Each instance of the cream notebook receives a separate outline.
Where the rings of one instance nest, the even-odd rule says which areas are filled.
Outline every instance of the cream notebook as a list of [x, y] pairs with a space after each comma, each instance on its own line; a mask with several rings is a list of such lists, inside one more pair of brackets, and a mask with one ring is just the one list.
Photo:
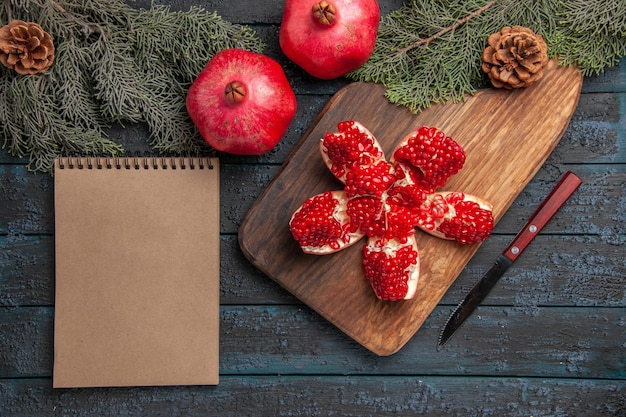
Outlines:
[[54, 173], [55, 239], [55, 304], [53, 384], [54, 388], [75, 387], [191, 385], [213, 385], [219, 382], [219, 161], [215, 158], [168, 158], [156, 157], [80, 158], [72, 157], [56, 159]]

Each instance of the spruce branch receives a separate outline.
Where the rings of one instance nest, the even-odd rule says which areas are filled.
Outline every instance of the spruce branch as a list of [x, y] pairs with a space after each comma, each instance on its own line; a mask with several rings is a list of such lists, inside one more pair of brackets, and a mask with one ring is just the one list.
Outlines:
[[5, 0], [4, 4], [5, 8], [5, 12], [7, 17], [6, 23], [11, 22], [9, 21], [13, 20], [12, 16], [10, 0]]
[[149, 145], [159, 154], [193, 154], [211, 152], [196, 130], [186, 111], [185, 100], [188, 87], [212, 56], [221, 49], [236, 47], [262, 53], [265, 45], [250, 28], [225, 21], [215, 13], [197, 7], [175, 12], [164, 6], [153, 5], [150, 9], [134, 9], [121, 0], [31, 0], [16, 2], [5, 0], [5, 7], [0, 9], [0, 22], [15, 19], [37, 22], [53, 37], [56, 51], [55, 62], [46, 73], [23, 77], [0, 65], [0, 143], [10, 154], [29, 158], [29, 168], [37, 171], [52, 172], [54, 157], [67, 153], [100, 156], [115, 156], [125, 152], [122, 146], [109, 139], [107, 133], [113, 124], [144, 123], [150, 131]]
[[381, 21], [374, 53], [366, 64], [348, 75], [351, 80], [380, 83], [386, 87], [386, 96], [393, 103], [403, 105], [416, 113], [435, 103], [461, 100], [466, 96], [489, 84], [480, 70], [483, 52], [489, 36], [506, 26], [525, 26], [542, 35], [548, 46], [548, 56], [559, 60], [561, 65], [576, 65], [585, 76], [601, 73], [605, 68], [615, 65], [626, 53], [626, 3], [622, 0], [506, 0], [494, 0], [487, 2], [483, 0], [407, 0], [401, 8], [385, 16]]
[[85, 35], [87, 37], [94, 33], [98, 34], [103, 35], [104, 33], [102, 26], [96, 23], [86, 21], [68, 12], [57, 2], [53, 0], [47, 0], [47, 2], [53, 6], [57, 10], [61, 13], [70, 21], [74, 23], [80, 27], [82, 31]]
[[493, 5], [495, 3], [492, 1], [487, 3], [479, 9], [472, 12], [466, 16], [458, 20], [452, 25], [441, 30], [435, 34], [425, 39], [422, 39], [395, 52], [391, 55], [397, 55], [405, 53], [409, 50], [420, 46], [427, 45], [434, 40], [438, 38], [451, 31], [453, 31], [462, 25], [466, 23], [472, 18], [480, 14]]

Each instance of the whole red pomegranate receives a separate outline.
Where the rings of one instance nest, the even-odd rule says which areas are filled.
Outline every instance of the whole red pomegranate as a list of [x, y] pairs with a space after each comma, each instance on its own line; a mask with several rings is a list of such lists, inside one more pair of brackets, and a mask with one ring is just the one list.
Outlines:
[[242, 155], [259, 155], [270, 151], [282, 138], [295, 115], [296, 109], [296, 98], [281, 66], [275, 61], [265, 55], [234, 48], [221, 51], [214, 55], [190, 87], [186, 99], [186, 105], [189, 115], [206, 142], [216, 150], [228, 153]]
[[318, 78], [327, 80], [337, 78], [362, 66], [372, 55], [374, 49], [380, 18], [380, 11], [377, 0], [286, 0], [279, 35], [279, 43], [284, 54], [311, 75]]

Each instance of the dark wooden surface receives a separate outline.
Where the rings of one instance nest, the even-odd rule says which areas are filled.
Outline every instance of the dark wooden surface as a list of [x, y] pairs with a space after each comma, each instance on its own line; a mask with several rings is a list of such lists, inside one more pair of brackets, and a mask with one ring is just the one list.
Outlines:
[[[415, 336], [395, 355], [380, 358], [357, 344], [254, 268], [242, 255], [236, 239], [242, 218], [329, 99], [347, 80], [317, 81], [303, 74], [279, 52], [277, 37], [282, 8], [282, 1], [241, 1], [198, 2], [232, 22], [250, 24], [267, 43], [266, 53], [282, 63], [298, 97], [298, 114], [280, 145], [270, 154], [258, 157], [222, 156], [220, 385], [215, 387], [164, 387], [52, 390], [51, 384], [54, 296], [53, 196], [52, 177], [26, 171], [26, 162], [0, 151], [0, 416], [377, 416], [381, 415], [536, 416], [626, 416], [626, 61], [598, 76], [585, 78], [579, 104], [568, 129], [557, 148], [500, 221], [492, 238], [485, 242]], [[585, 183], [507, 273], [494, 290], [441, 352], [436, 351], [436, 337], [448, 314], [510, 240], [566, 170], [575, 171]], [[142, 126], [114, 130], [112, 136], [134, 151], [147, 149], [147, 133]], [[400, 6], [401, 0], [381, 1], [383, 14]], [[186, 9], [191, 2], [175, 1], [172, 7]]]

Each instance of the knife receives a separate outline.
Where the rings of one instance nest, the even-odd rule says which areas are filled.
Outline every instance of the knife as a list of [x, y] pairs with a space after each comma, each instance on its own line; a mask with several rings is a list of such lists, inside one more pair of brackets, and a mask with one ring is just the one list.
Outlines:
[[473, 311], [484, 299], [492, 289], [500, 278], [550, 220], [582, 183], [581, 179], [572, 172], [568, 171], [541, 204], [505, 250], [498, 257], [493, 265], [475, 285], [450, 315], [443, 327], [438, 340], [437, 351], [439, 351]]

